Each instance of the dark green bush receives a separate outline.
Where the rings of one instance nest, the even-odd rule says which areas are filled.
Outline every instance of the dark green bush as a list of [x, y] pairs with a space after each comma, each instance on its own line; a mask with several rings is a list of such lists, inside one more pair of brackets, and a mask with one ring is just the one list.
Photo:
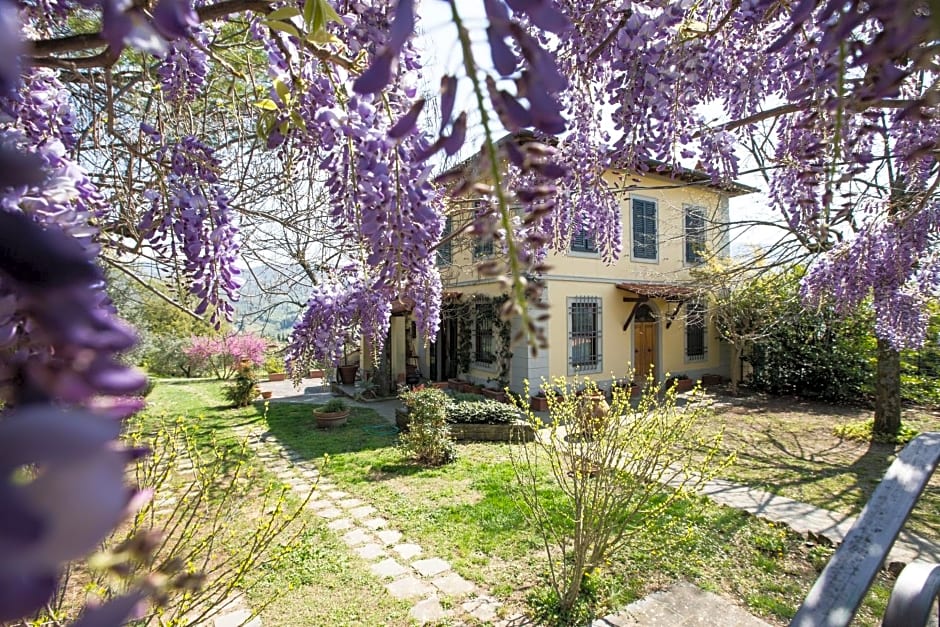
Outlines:
[[477, 402], [481, 401], [486, 400], [482, 395], [473, 393], [456, 392], [449, 394], [449, 395], [455, 403], [471, 402]]
[[480, 401], [468, 401], [451, 403], [447, 409], [447, 421], [453, 423], [488, 424], [507, 424], [519, 418], [519, 413], [517, 409], [510, 405], [491, 400], [482, 400]]
[[870, 308], [863, 305], [841, 318], [831, 307], [805, 308], [799, 296], [799, 286], [803, 273], [801, 268], [794, 268], [779, 277], [778, 281], [768, 282], [754, 308], [771, 308], [775, 323], [764, 329], [747, 356], [753, 370], [748, 382], [751, 387], [774, 394], [794, 394], [805, 397], [837, 402], [857, 402], [868, 395], [874, 371], [876, 345], [873, 334], [873, 318]]
[[434, 388], [419, 387], [401, 393], [399, 396], [408, 411], [409, 419], [408, 431], [400, 435], [400, 445], [405, 454], [411, 457], [421, 464], [429, 466], [437, 466], [456, 460], [456, 446], [450, 435], [450, 430], [447, 421], [447, 407], [452, 405], [446, 393]]
[[258, 386], [258, 380], [250, 364], [241, 366], [229, 385], [225, 386], [223, 393], [226, 399], [230, 401], [237, 407], [243, 407], [247, 406], [260, 394], [260, 390]]

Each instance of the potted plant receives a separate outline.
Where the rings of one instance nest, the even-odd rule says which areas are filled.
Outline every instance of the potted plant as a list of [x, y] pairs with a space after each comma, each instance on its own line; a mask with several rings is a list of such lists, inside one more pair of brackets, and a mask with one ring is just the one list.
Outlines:
[[589, 440], [593, 438], [598, 431], [602, 430], [607, 418], [610, 408], [603, 391], [598, 389], [592, 385], [581, 393], [576, 414], [576, 429], [573, 436]]
[[261, 391], [261, 395], [263, 399], [267, 400], [272, 398], [273, 392], [271, 391]]
[[314, 407], [312, 411], [318, 428], [330, 428], [342, 426], [346, 424], [350, 411], [348, 406], [343, 399], [335, 398], [320, 406]]
[[274, 382], [278, 381], [282, 381], [286, 380], [286, 372], [268, 372], [268, 381]]
[[703, 386], [708, 386], [719, 385], [724, 382], [724, 377], [719, 374], [702, 374], [701, 381]]
[[489, 399], [495, 400], [499, 402], [505, 402], [506, 400], [505, 392], [502, 389], [493, 387], [482, 387], [479, 392], [485, 397]]
[[224, 388], [223, 393], [227, 400], [233, 403], [235, 407], [246, 407], [259, 395], [260, 391], [257, 378], [255, 375], [250, 361], [243, 361], [231, 383]]
[[530, 402], [530, 406], [532, 410], [537, 412], [548, 411], [548, 404], [546, 395], [544, 390], [540, 390], [537, 394], [531, 397]]
[[665, 389], [669, 391], [674, 385], [676, 389], [676, 393], [681, 393], [689, 391], [694, 387], [694, 381], [684, 374], [679, 374], [666, 380]]
[[342, 365], [337, 368], [338, 375], [341, 383], [345, 385], [353, 385], [359, 368], [358, 364], [350, 364], [348, 365]]

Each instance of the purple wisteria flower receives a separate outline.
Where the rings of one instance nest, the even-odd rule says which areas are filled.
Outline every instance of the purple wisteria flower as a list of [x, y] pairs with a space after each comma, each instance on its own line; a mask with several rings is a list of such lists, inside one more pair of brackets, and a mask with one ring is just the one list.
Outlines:
[[[148, 495], [131, 491], [124, 483], [125, 467], [140, 452], [122, 447], [116, 443], [122, 425], [116, 420], [81, 411], [59, 409], [46, 404], [31, 404], [5, 413], [0, 423], [0, 473], [4, 478], [0, 485], [0, 621], [12, 620], [34, 612], [52, 596], [64, 564], [94, 550], [126, 514], [138, 507]], [[138, 594], [132, 604], [117, 604], [90, 624], [98, 626], [122, 624], [140, 599]], [[28, 468], [27, 476], [14, 479], [16, 470]]]

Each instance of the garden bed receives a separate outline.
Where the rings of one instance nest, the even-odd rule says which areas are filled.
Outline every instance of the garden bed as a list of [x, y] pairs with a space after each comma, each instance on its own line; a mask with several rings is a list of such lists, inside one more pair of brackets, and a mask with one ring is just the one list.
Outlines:
[[[459, 442], [469, 441], [492, 442], [531, 442], [535, 436], [535, 431], [530, 424], [522, 420], [516, 420], [510, 422], [498, 424], [474, 423], [461, 423], [449, 422], [450, 430], [453, 439]], [[396, 425], [400, 431], [407, 431], [409, 424], [409, 417], [407, 411], [403, 409], [396, 409], [395, 413], [396, 419]]]

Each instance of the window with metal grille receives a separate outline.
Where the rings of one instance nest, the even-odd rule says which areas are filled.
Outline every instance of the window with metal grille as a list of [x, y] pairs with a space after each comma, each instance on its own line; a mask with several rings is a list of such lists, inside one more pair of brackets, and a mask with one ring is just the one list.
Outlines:
[[637, 259], [652, 260], [657, 260], [658, 256], [657, 231], [657, 208], [656, 201], [632, 198], [632, 256]]
[[449, 266], [452, 262], [452, 241], [448, 238], [452, 232], [452, 218], [447, 216], [442, 236], [442, 241], [437, 248], [437, 266]]
[[581, 229], [573, 234], [571, 242], [571, 252], [597, 253], [597, 248], [594, 236], [588, 233], [586, 229]]
[[685, 243], [685, 262], [691, 264], [697, 264], [704, 261], [704, 254], [706, 243], [705, 212], [704, 208], [700, 207], [685, 207], [684, 231]]
[[569, 374], [576, 372], [599, 372], [602, 366], [601, 343], [602, 339], [601, 330], [601, 302], [599, 298], [586, 297], [568, 298], [569, 363]]
[[700, 300], [696, 300], [686, 303], [685, 342], [685, 352], [687, 361], [696, 361], [705, 360], [707, 356], [706, 334], [707, 326], [706, 315], [707, 309], [704, 302]]
[[492, 238], [487, 236], [488, 237], [481, 237], [475, 240], [474, 244], [473, 253], [473, 258], [480, 258], [492, 256], [494, 251], [493, 242]]
[[489, 364], [495, 363], [494, 329], [496, 318], [496, 311], [494, 303], [477, 303], [474, 308], [474, 362]]

